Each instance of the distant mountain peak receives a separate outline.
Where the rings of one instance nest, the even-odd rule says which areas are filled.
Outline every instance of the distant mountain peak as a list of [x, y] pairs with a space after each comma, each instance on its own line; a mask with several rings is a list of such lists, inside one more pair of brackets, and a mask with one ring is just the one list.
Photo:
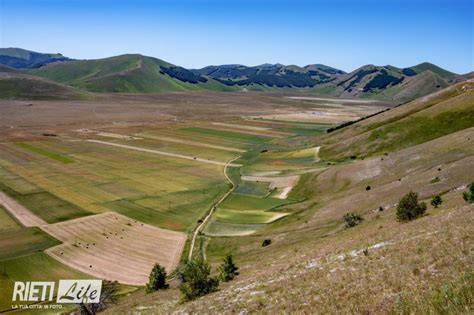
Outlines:
[[43, 65], [54, 62], [71, 60], [69, 58], [65, 57], [60, 53], [40, 53], [33, 51], [23, 49], [19, 48], [9, 47], [11, 48], [0, 48], [0, 64], [2, 64], [14, 68], [37, 68]]

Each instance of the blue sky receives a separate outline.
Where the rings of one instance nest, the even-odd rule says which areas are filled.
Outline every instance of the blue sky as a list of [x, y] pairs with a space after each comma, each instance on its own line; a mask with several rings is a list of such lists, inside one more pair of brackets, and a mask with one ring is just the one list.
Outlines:
[[405, 67], [428, 61], [458, 73], [473, 71], [473, 0], [345, 0], [295, 0], [291, 1], [269, 0], [170, 0], [166, 1], [52, 0], [0, 0], [0, 47], [18, 47], [43, 52], [60, 52], [71, 58], [85, 59], [100, 58], [127, 53], [139, 53], [159, 58], [175, 64], [190, 68], [202, 67], [206, 65], [236, 63], [250, 65], [265, 63], [277, 63], [303, 65], [314, 63], [321, 63], [350, 71], [364, 64], [391, 65]]

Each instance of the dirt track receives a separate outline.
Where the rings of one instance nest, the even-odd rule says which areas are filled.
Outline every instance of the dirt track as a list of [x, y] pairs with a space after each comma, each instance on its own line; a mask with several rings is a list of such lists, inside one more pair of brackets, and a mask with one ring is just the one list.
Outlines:
[[243, 150], [235, 148], [216, 145], [209, 144], [200, 142], [186, 140], [168, 137], [143, 134], [139, 134], [139, 135], [145, 137], [143, 138], [147, 138], [159, 140], [163, 141], [176, 143], [189, 145], [209, 148], [221, 150], [242, 153], [246, 151], [244, 150]]
[[8, 211], [23, 225], [27, 227], [40, 226], [48, 224], [43, 220], [31, 212], [23, 206], [2, 192], [0, 192], [0, 204]]
[[[149, 149], [126, 145], [114, 143], [98, 140], [86, 140], [86, 141], [94, 143], [102, 144], [112, 146], [128, 149], [151, 153], [156, 154], [173, 157], [190, 160], [198, 162], [206, 163], [211, 164], [223, 166], [227, 165], [227, 163], [223, 162], [207, 160], [206, 159], [189, 156], [178, 154], [171, 153], [157, 150], [153, 150]], [[229, 164], [228, 166], [237, 167], [242, 165], [236, 164]]]
[[231, 165], [231, 162], [241, 157], [239, 156], [227, 162], [224, 168], [224, 174], [227, 180], [232, 186], [226, 193], [226, 194], [219, 199], [211, 208], [208, 214], [203, 221], [196, 229], [193, 235], [189, 253], [189, 259], [191, 259], [196, 239], [199, 233], [202, 228], [208, 221], [211, 217], [214, 212], [217, 208], [234, 190], [236, 186], [235, 185], [231, 179], [227, 174], [227, 167]]

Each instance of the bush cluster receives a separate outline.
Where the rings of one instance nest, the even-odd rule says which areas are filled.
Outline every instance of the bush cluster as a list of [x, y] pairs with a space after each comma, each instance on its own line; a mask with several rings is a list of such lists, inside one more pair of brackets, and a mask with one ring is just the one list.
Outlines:
[[474, 203], [474, 182], [468, 186], [467, 191], [463, 193], [463, 197], [466, 202], [470, 203]]
[[397, 207], [396, 214], [398, 221], [405, 222], [413, 220], [423, 215], [426, 211], [426, 204], [423, 202], [418, 203], [418, 194], [412, 191], [407, 194], [401, 198]]
[[178, 271], [178, 276], [182, 282], [179, 287], [185, 301], [189, 301], [212, 292], [216, 291], [219, 285], [219, 279], [216, 277], [210, 277], [211, 269], [208, 263], [201, 259], [192, 259], [194, 260], [189, 260], [182, 264]]
[[359, 224], [363, 221], [363, 218], [358, 214], [352, 212], [350, 213], [345, 214], [343, 218], [345, 222], [345, 228], [350, 228], [355, 226]]

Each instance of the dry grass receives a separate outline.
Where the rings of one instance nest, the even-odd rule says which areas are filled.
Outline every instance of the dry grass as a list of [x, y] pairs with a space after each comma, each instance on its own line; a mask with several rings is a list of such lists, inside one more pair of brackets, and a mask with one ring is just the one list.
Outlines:
[[392, 313], [434, 313], [446, 302], [439, 294], [439, 290], [448, 285], [454, 287], [453, 292], [463, 292], [466, 298], [456, 305], [448, 301], [446, 313], [468, 313], [472, 311], [472, 292], [466, 292], [466, 281], [463, 275], [472, 272], [474, 245], [471, 237], [474, 232], [474, 205], [462, 205], [461, 193], [450, 193], [446, 198], [446, 202], [439, 210], [429, 209], [429, 215], [408, 224], [397, 223], [393, 211], [385, 213], [383, 217], [374, 217], [360, 226], [320, 239], [308, 239], [291, 250], [287, 248], [264, 252], [258, 261], [245, 262], [241, 266], [241, 275], [233, 282], [223, 285], [220, 291], [193, 302], [182, 305], [178, 304], [179, 296], [177, 290], [173, 289], [166, 293], [144, 298], [140, 303], [126, 299], [110, 312], [140, 310], [144, 313], [194, 313], [198, 314], [215, 313], [225, 314], [244, 313], [296, 313], [340, 314], [369, 313], [381, 314]]

